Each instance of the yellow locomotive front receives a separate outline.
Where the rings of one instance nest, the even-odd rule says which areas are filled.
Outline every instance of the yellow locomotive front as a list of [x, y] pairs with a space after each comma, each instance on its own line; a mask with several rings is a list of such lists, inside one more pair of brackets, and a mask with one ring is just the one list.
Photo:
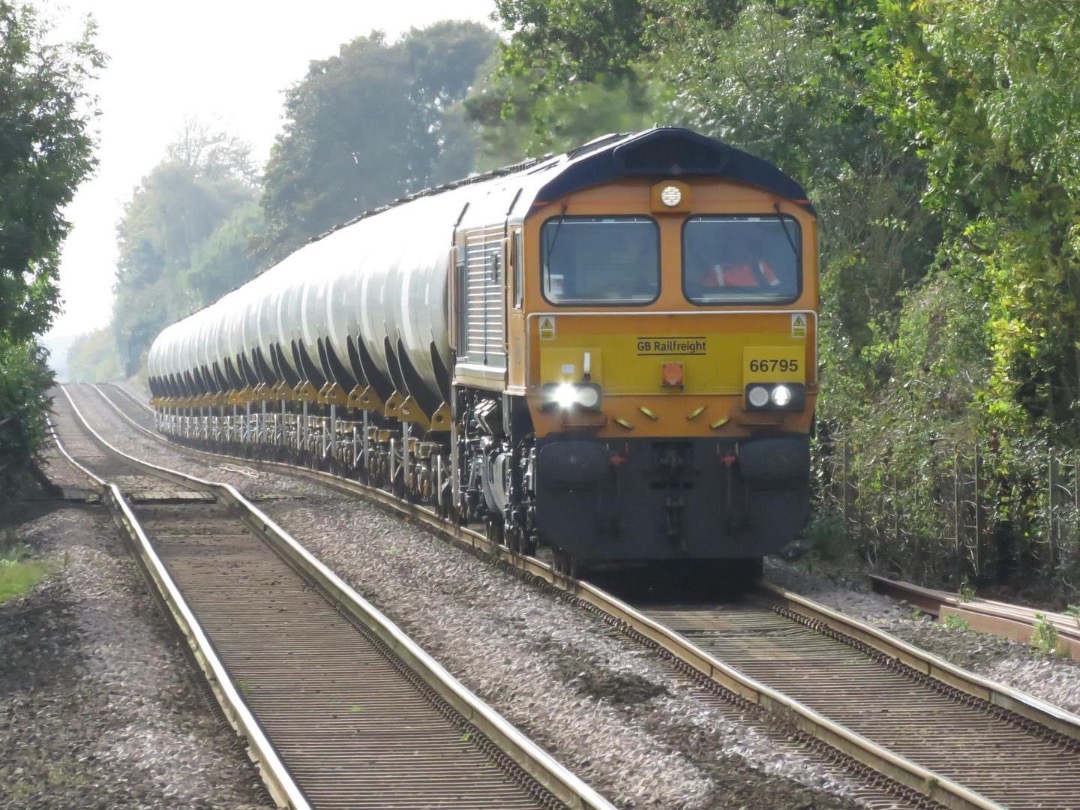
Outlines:
[[517, 286], [507, 307], [508, 394], [519, 399], [518, 431], [531, 433], [518, 452], [517, 518], [506, 508], [508, 526], [554, 547], [559, 561], [702, 559], [756, 560], [792, 541], [806, 520], [809, 502], [809, 439], [817, 391], [816, 340], [818, 294], [815, 213], [793, 183], [748, 182], [719, 173], [696, 175], [690, 170], [666, 177], [647, 172], [534, 203], [517, 234], [513, 263]]

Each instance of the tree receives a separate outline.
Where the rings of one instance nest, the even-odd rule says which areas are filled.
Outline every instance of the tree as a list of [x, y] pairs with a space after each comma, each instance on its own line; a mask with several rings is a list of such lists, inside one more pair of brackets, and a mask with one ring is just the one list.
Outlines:
[[45, 354], [35, 339], [48, 328], [59, 307], [57, 284], [60, 246], [70, 227], [62, 212], [95, 164], [90, 126], [96, 114], [95, 100], [86, 89], [89, 82], [104, 64], [105, 57], [94, 45], [94, 24], [89, 20], [78, 41], [58, 43], [32, 5], [0, 0], [0, 499], [10, 494], [22, 471], [32, 465], [45, 435], [46, 392], [53, 380], [45, 365]]
[[80, 183], [89, 175], [95, 164], [89, 125], [96, 114], [85, 84], [104, 63], [104, 57], [93, 44], [94, 26], [89, 21], [80, 41], [55, 45], [49, 42], [49, 30], [31, 6], [0, 0], [0, 165], [0, 316], [0, 333], [17, 342], [46, 330], [57, 310], [56, 281], [58, 272], [59, 248], [70, 227], [62, 213]]
[[19, 491], [27, 471], [35, 471], [41, 446], [47, 438], [46, 415], [49, 403], [47, 392], [54, 383], [53, 374], [46, 365], [47, 353], [34, 339], [16, 343], [5, 338], [0, 340], [0, 504]]
[[240, 286], [254, 276], [263, 264], [253, 248], [265, 235], [265, 222], [262, 210], [256, 201], [249, 201], [238, 205], [222, 223], [204, 240], [197, 245], [192, 253], [190, 268], [182, 277], [182, 285], [199, 303], [208, 304]]
[[[986, 401], [992, 414], [1015, 426], [1029, 421], [1071, 443], [1080, 440], [1080, 197], [1080, 74], [1073, 60], [1060, 56], [1080, 48], [1080, 24], [1069, 6], [1053, 0], [1005, 0], [946, 2], [922, 3], [918, 24], [907, 39], [891, 39], [892, 70], [882, 69], [881, 103], [899, 130], [917, 134], [912, 141], [931, 169], [926, 204], [944, 219], [946, 231], [941, 258], [953, 274], [983, 295], [989, 304], [988, 339], [994, 370]], [[879, 27], [895, 24], [884, 12], [877, 19]]]
[[621, 78], [599, 77], [597, 81], [575, 83], [556, 93], [534, 94], [525, 79], [496, 77], [469, 96], [465, 102], [468, 117], [478, 127], [483, 149], [477, 161], [478, 168], [491, 169], [513, 164], [524, 158], [566, 151], [603, 134], [641, 130], [653, 125], [664, 113], [663, 84], [638, 76]]
[[258, 173], [251, 157], [251, 145], [245, 141], [220, 130], [215, 130], [197, 118], [187, 117], [184, 121], [179, 137], [167, 147], [165, 162], [195, 169], [202, 178], [213, 181], [237, 180], [253, 188], [258, 182]]
[[655, 0], [496, 0], [496, 9], [505, 29], [514, 31], [514, 36], [504, 52], [503, 67], [508, 76], [529, 77], [534, 89], [546, 92], [559, 92], [578, 82], [592, 82], [604, 76], [618, 80], [635, 77], [634, 67], [648, 51], [648, 30], [665, 12]]
[[67, 363], [70, 379], [74, 382], [96, 382], [122, 379], [122, 374], [112, 331], [107, 326], [78, 337], [68, 351]]
[[253, 253], [255, 236], [261, 233], [261, 220], [254, 206], [255, 194], [249, 145], [188, 120], [178, 140], [168, 148], [166, 159], [155, 167], [135, 191], [118, 226], [119, 253], [112, 327], [126, 377], [136, 372], [153, 338], [169, 323], [210, 302], [254, 275], [259, 262]]
[[[286, 126], [275, 142], [265, 173], [262, 203], [270, 228], [268, 248], [277, 255], [361, 213], [432, 184], [442, 173], [440, 157], [449, 147], [446, 129], [454, 127], [455, 108], [473, 82], [479, 66], [487, 60], [497, 43], [494, 33], [476, 23], [444, 22], [423, 30], [413, 29], [400, 41], [390, 45], [379, 31], [344, 44], [337, 56], [311, 63], [307, 76], [286, 93]], [[459, 150], [452, 168], [466, 163]]]

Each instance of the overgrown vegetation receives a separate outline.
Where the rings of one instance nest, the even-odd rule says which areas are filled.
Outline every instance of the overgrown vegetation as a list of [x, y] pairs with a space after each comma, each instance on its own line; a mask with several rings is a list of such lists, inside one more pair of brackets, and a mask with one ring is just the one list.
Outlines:
[[970, 628], [968, 622], [961, 617], [951, 614], [944, 616], [943, 626], [946, 630], [956, 632], [967, 632]]
[[1036, 620], [1030, 643], [1038, 650], [1045, 655], [1056, 655], [1060, 653], [1059, 646], [1059, 634], [1056, 626], [1042, 613], [1035, 613]]
[[0, 553], [0, 604], [27, 591], [49, 573], [49, 567], [45, 562], [33, 559], [28, 548], [21, 545], [16, 545]]
[[58, 310], [59, 249], [70, 227], [62, 211], [94, 166], [93, 143], [89, 130], [95, 103], [86, 90], [89, 79], [102, 67], [105, 59], [93, 44], [94, 27], [88, 24], [80, 40], [57, 44], [50, 29], [31, 5], [0, 0], [0, 505], [21, 489], [25, 471], [34, 465], [45, 434], [46, 393], [53, 380], [37, 338], [47, 330]]
[[498, 0], [499, 15], [513, 32], [493, 86], [504, 102], [478, 105], [491, 151], [500, 151], [499, 119], [509, 132], [528, 124], [540, 143], [573, 128], [575, 136], [592, 136], [608, 129], [561, 105], [601, 88], [624, 112], [666, 123], [682, 123], [770, 159], [805, 183], [821, 215], [823, 234], [819, 503], [812, 544], [836, 551], [821, 539], [837, 531], [850, 547], [888, 571], [939, 581], [1037, 583], [1049, 596], [1074, 597], [1080, 570], [1080, 533], [1063, 500], [1048, 494], [1080, 438], [1080, 134], [1080, 67], [1060, 55], [1080, 48], [1080, 23], [1067, 5], [1051, 0], [684, 0]]

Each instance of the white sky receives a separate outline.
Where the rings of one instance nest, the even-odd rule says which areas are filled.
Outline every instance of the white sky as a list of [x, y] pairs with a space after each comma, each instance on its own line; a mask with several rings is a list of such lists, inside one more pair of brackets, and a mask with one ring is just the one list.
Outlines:
[[92, 13], [98, 24], [97, 44], [109, 57], [109, 64], [94, 87], [102, 114], [97, 123], [99, 165], [94, 177], [82, 185], [65, 214], [74, 227], [63, 247], [60, 278], [64, 309], [49, 337], [57, 340], [105, 326], [110, 319], [116, 256], [115, 227], [135, 187], [164, 156], [166, 146], [176, 139], [187, 116], [250, 141], [255, 159], [263, 163], [282, 122], [283, 91], [304, 77], [309, 61], [334, 55], [341, 44], [381, 28], [392, 42], [411, 27], [424, 27], [442, 19], [470, 19], [486, 23], [495, 6], [493, 0], [186, 0], [53, 0], [49, 7], [67, 31], [67, 20], [79, 20]]

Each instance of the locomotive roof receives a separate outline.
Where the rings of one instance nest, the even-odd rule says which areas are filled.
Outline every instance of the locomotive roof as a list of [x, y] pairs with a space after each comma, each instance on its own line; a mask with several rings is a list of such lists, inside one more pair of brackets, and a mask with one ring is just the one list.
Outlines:
[[770, 162], [684, 128], [664, 127], [627, 135], [605, 136], [567, 154], [560, 171], [537, 191], [535, 203], [544, 204], [576, 191], [627, 177], [653, 177], [660, 178], [706, 176], [722, 178], [774, 193], [813, 210], [802, 187]]
[[[774, 193], [813, 211], [804, 188], [772, 163], [711, 138], [680, 127], [658, 127], [636, 133], [616, 133], [602, 136], [565, 154], [543, 156], [408, 195], [382, 207], [365, 212], [328, 232], [332, 232], [395, 207], [423, 198], [467, 186], [489, 183], [493, 186], [521, 188], [532, 204], [545, 204], [573, 192], [627, 177], [651, 177], [660, 178], [706, 176], [726, 179]], [[315, 241], [327, 235], [323, 234], [310, 241]]]

